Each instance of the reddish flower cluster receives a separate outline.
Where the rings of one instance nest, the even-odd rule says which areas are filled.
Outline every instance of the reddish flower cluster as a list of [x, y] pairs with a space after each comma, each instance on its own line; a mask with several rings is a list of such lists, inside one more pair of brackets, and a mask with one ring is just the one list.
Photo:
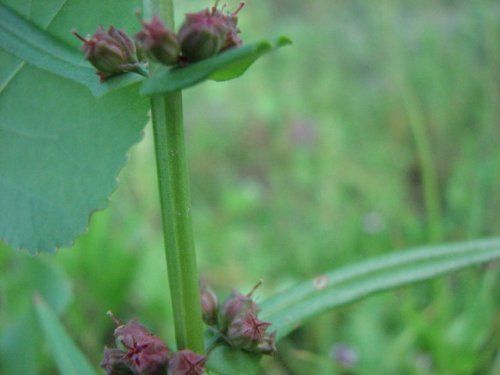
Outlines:
[[183, 58], [190, 62], [196, 62], [213, 56], [230, 48], [241, 46], [242, 42], [238, 35], [240, 31], [237, 26], [237, 14], [245, 4], [241, 3], [237, 10], [233, 13], [225, 14], [221, 11], [217, 9], [218, 1], [211, 9], [206, 9], [200, 12], [186, 14], [186, 19], [179, 31], [178, 36], [181, 48]]
[[238, 20], [237, 15], [244, 5], [243, 1], [233, 13], [227, 13], [217, 8], [219, 0], [217, 0], [213, 7], [196, 13], [188, 13], [177, 35], [165, 25], [158, 16], [154, 16], [149, 23], [142, 21], [144, 29], [135, 35], [135, 43], [123, 30], [118, 30], [111, 26], [107, 32], [100, 26], [94, 34], [87, 39], [74, 32], [77, 37], [84, 43], [82, 47], [85, 57], [96, 69], [102, 81], [116, 75], [126, 72], [143, 73], [139, 60], [144, 55], [151, 60], [168, 66], [179, 65], [184, 65], [202, 60], [216, 55], [231, 48], [241, 46], [242, 42], [239, 36], [240, 31], [237, 25]]
[[183, 350], [176, 352], [171, 352], [160, 338], [151, 334], [147, 329], [136, 321], [132, 320], [125, 324], [121, 324], [117, 319], [114, 319], [118, 326], [114, 332], [115, 341], [117, 348], [105, 348], [103, 361], [101, 363], [101, 367], [105, 370], [107, 375], [200, 375], [204, 373], [204, 367], [207, 357], [199, 355], [189, 350]]
[[136, 48], [134, 43], [123, 30], [117, 30], [111, 25], [106, 33], [101, 25], [89, 39], [84, 38], [75, 31], [72, 33], [83, 42], [82, 50], [87, 60], [97, 69], [97, 73], [102, 81], [112, 76], [126, 72], [140, 72], [140, 64], [138, 60]]
[[234, 290], [230, 296], [219, 309], [217, 298], [212, 290], [207, 285], [202, 284], [200, 289], [201, 293], [202, 314], [205, 323], [215, 329], [226, 341], [230, 345], [251, 352], [263, 354], [271, 354], [276, 351], [275, 340], [276, 332], [269, 333], [265, 332], [271, 323], [260, 321], [257, 316], [260, 309], [252, 299], [252, 295], [255, 290], [260, 284], [253, 288], [251, 292], [245, 295]]

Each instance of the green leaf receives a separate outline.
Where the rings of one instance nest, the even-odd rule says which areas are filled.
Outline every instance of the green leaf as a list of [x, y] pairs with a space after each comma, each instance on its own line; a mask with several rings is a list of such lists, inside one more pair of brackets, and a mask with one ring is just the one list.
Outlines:
[[55, 360], [60, 373], [66, 375], [97, 375], [96, 371], [94, 370], [85, 356], [81, 352], [69, 336], [55, 314], [41, 297], [36, 296], [35, 301], [35, 305], [38, 319], [50, 349]]
[[36, 323], [36, 318], [31, 308], [18, 317], [15, 321], [10, 323], [8, 328], [0, 335], [0, 373], [11, 374], [36, 375], [40, 373], [40, 363], [35, 359], [39, 358], [39, 352], [41, 345], [41, 341], [38, 327]]
[[413, 283], [429, 279], [475, 265], [491, 261], [500, 258], [500, 238], [495, 238], [454, 244], [420, 247], [383, 256], [334, 271], [298, 285], [264, 301], [261, 305], [262, 309], [260, 316], [263, 320], [270, 321], [278, 332], [278, 338], [283, 337], [308, 319], [327, 310], [359, 300], [376, 293], [396, 288]]
[[33, 306], [29, 298], [24, 298], [36, 293], [42, 296], [58, 315], [65, 310], [72, 296], [70, 284], [66, 276], [60, 269], [42, 257], [32, 257], [22, 253], [11, 253], [9, 265], [11, 272], [11, 277], [6, 277], [4, 281], [2, 295], [9, 303], [4, 306], [4, 313], [11, 317], [10, 323], [0, 335], [0, 362], [6, 374], [14, 374], [33, 375], [39, 373], [41, 363], [36, 360], [41, 355], [41, 332], [38, 326]]
[[[112, 92], [101, 98], [94, 98], [85, 86], [27, 63], [14, 56], [1, 52], [10, 59], [0, 59], [0, 208], [0, 238], [13, 247], [27, 249], [31, 252], [42, 251], [52, 251], [57, 247], [70, 245], [74, 237], [85, 230], [92, 212], [107, 207], [109, 196], [116, 187], [116, 177], [126, 160], [126, 154], [130, 147], [140, 140], [142, 129], [147, 121], [148, 102], [137, 94], [137, 87], [130, 86]], [[51, 4], [57, 0], [46, 1], [31, 1], [30, 14], [25, 14], [21, 8], [14, 8], [39, 27], [46, 27], [49, 32], [68, 45], [80, 43], [69, 32], [74, 27], [83, 33], [95, 30], [96, 25], [113, 23], [118, 27], [137, 23], [132, 10], [141, 3], [130, 0], [120, 1], [120, 7], [114, 2], [63, 0], [56, 7]], [[21, 7], [22, 2], [13, 2], [9, 5]]]
[[269, 41], [265, 40], [235, 48], [216, 56], [190, 65], [182, 68], [161, 68], [150, 78], [145, 80], [142, 85], [140, 91], [142, 95], [151, 96], [161, 95], [190, 87], [208, 79], [219, 81], [223, 81], [236, 78], [243, 74], [249, 67], [254, 62], [264, 54], [280, 47], [290, 44], [292, 42], [286, 37], [282, 36], [273, 41]]
[[144, 77], [132, 73], [123, 75], [110, 79], [103, 83], [100, 82], [95, 73], [95, 69], [85, 60], [81, 51], [71, 48], [40, 28], [14, 12], [0, 3], [0, 47], [15, 56], [37, 67], [86, 86], [94, 95], [99, 96], [116, 89], [141, 81]]
[[209, 370], [214, 371], [218, 374], [223, 375], [232, 375], [236, 374], [243, 375], [255, 375], [259, 368], [259, 362], [262, 356], [249, 353], [223, 345], [219, 345], [213, 349], [213, 350], [210, 354], [209, 359], [206, 366]]

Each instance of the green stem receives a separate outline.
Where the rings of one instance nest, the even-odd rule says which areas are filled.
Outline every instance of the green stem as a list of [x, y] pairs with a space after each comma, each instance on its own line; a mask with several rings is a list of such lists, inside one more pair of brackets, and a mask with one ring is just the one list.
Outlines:
[[[182, 110], [182, 93], [178, 91], [164, 96], [151, 99], [151, 106], [153, 130], [156, 156], [163, 229], [169, 282], [173, 309], [176, 340], [178, 349], [188, 348], [201, 354], [204, 350], [199, 288], [192, 225], [190, 203], [190, 194], [187, 163], [185, 152]], [[144, 0], [145, 12], [149, 14], [160, 14], [167, 22], [173, 29], [173, 9], [172, 0], [152, 1]]]

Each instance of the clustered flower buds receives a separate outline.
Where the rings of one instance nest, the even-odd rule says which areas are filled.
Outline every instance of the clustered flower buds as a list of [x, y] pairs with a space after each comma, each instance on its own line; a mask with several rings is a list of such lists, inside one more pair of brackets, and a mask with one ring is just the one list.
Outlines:
[[101, 81], [126, 72], [144, 73], [141, 62], [143, 55], [152, 61], [169, 66], [178, 65], [182, 66], [214, 56], [231, 48], [242, 46], [242, 41], [239, 35], [240, 31], [237, 25], [238, 19], [237, 15], [244, 5], [243, 1], [233, 13], [225, 12], [217, 8], [219, 0], [215, 4], [212, 8], [195, 13], [188, 13], [177, 35], [165, 25], [158, 16], [154, 16], [150, 22], [141, 21], [143, 25], [143, 29], [135, 35], [135, 43], [123, 30], [118, 30], [111, 26], [107, 32], [100, 26], [94, 34], [87, 39], [74, 32], [77, 37], [84, 43], [82, 47], [85, 57], [96, 69]]
[[[271, 354], [276, 352], [275, 340], [276, 332], [268, 333], [266, 331], [271, 323], [260, 321], [257, 316], [260, 309], [252, 298], [252, 294], [260, 284], [260, 283], [253, 288], [251, 292], [245, 295], [234, 290], [219, 309], [216, 296], [210, 288], [202, 283], [201, 288], [202, 314], [205, 323], [210, 326], [230, 345], [250, 352], [264, 354]], [[213, 319], [215, 308], [217, 319]]]
[[141, 67], [137, 57], [137, 51], [134, 43], [127, 35], [124, 31], [116, 29], [111, 25], [107, 32], [100, 25], [95, 33], [88, 39], [83, 38], [75, 31], [73, 31], [74, 35], [84, 43], [82, 47], [85, 57], [97, 70], [97, 73], [102, 81], [113, 76], [126, 72], [141, 72]]
[[114, 332], [116, 348], [105, 348], [103, 361], [101, 363], [101, 367], [105, 370], [107, 375], [200, 375], [204, 373], [204, 367], [207, 357], [195, 353], [189, 350], [182, 350], [178, 352], [171, 352], [159, 337], [153, 335], [143, 326], [133, 319], [124, 325], [110, 314], [118, 325]]

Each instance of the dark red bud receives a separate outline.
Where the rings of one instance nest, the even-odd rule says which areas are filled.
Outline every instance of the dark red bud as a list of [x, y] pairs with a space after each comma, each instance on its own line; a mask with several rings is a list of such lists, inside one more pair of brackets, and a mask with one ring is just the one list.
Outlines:
[[143, 22], [143, 30], [136, 34], [136, 39], [141, 50], [152, 60], [166, 65], [172, 65], [176, 64], [180, 53], [180, 47], [177, 37], [174, 32], [167, 28], [158, 16], [154, 16], [150, 23]]
[[251, 351], [255, 351], [259, 344], [263, 343], [266, 334], [265, 331], [272, 324], [258, 320], [254, 314], [249, 313], [243, 317], [236, 319], [230, 324], [226, 337], [231, 345], [240, 348]]
[[[123, 358], [122, 362], [127, 364], [133, 370], [135, 374], [160, 375], [164, 374], [169, 359], [170, 351], [160, 338], [151, 334], [147, 329], [136, 321], [132, 320], [125, 324], [123, 324], [111, 315], [116, 323], [120, 324], [114, 331], [115, 342], [119, 349], [110, 349], [114, 351], [107, 356], [113, 358], [118, 357], [118, 353], [122, 353]], [[106, 359], [106, 351], [103, 363], [107, 364], [111, 361]]]
[[104, 369], [107, 375], [134, 375], [134, 372], [131, 366], [130, 360], [126, 357], [126, 353], [118, 349], [105, 348], [104, 354], [104, 358], [100, 365], [100, 367]]
[[223, 304], [219, 312], [219, 328], [222, 333], [226, 333], [231, 323], [235, 320], [244, 317], [248, 314], [256, 316], [260, 309], [252, 299], [252, 293], [261, 285], [260, 281], [246, 296], [234, 290], [230, 296]]
[[224, 21], [229, 30], [228, 35], [227, 33], [226, 39], [222, 47], [220, 52], [222, 52], [232, 48], [239, 47], [244, 43], [238, 34], [241, 32], [237, 25], [238, 20], [237, 15], [242, 8], [244, 7], [245, 3], [241, 2], [238, 8], [232, 13], [224, 16]]
[[134, 63], [138, 61], [137, 56], [137, 52], [135, 44], [131, 38], [129, 38], [127, 34], [122, 30], [115, 29], [113, 26], [110, 26], [108, 33], [115, 41], [119, 43], [122, 51], [125, 51], [125, 54], [128, 58], [128, 63]]
[[168, 364], [168, 375], [202, 375], [205, 371], [204, 365], [208, 357], [200, 355], [189, 350], [182, 350], [172, 354]]
[[140, 324], [135, 320], [131, 320], [126, 324], [119, 325], [114, 331], [114, 335], [117, 345], [123, 345], [128, 348], [133, 346], [137, 342], [149, 338], [151, 334], [144, 326]]
[[97, 73], [102, 80], [126, 72], [142, 72], [137, 57], [136, 50], [134, 44], [124, 31], [118, 30], [111, 25], [107, 32], [100, 25], [95, 33], [87, 40], [74, 31], [74, 35], [84, 43], [82, 47], [86, 59], [97, 69]]
[[197, 13], [186, 14], [186, 19], [179, 31], [178, 35], [182, 53], [184, 58], [191, 62], [199, 61], [216, 55], [222, 47], [229, 31], [219, 20], [220, 18], [216, 16], [214, 12], [207, 10]]
[[216, 325], [218, 320], [218, 298], [214, 292], [206, 283], [202, 282], [200, 286], [200, 296], [201, 300], [202, 316], [203, 320], [207, 325], [212, 326]]
[[191, 62], [199, 61], [213, 56], [226, 49], [241, 45], [241, 39], [236, 35], [240, 32], [237, 26], [237, 14], [244, 4], [242, 2], [236, 11], [230, 14], [225, 14], [221, 11], [217, 9], [218, 1], [215, 4], [211, 9], [206, 9], [197, 13], [188, 13], [184, 22], [179, 31], [178, 35], [182, 53], [184, 58]]

